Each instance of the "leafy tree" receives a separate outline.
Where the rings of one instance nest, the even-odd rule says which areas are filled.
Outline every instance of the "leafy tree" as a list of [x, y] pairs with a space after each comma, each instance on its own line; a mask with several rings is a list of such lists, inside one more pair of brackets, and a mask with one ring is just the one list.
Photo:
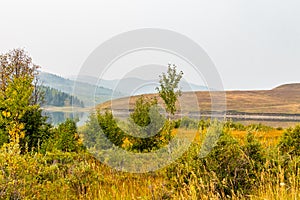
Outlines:
[[112, 112], [110, 111], [105, 111], [105, 113], [101, 114], [99, 110], [97, 114], [97, 119], [100, 127], [107, 139], [117, 146], [121, 146], [123, 142], [124, 135], [125, 133], [119, 128], [116, 120], [113, 116]]
[[96, 112], [91, 114], [84, 128], [83, 133], [83, 141], [85, 145], [88, 148], [104, 149], [108, 149], [112, 147], [112, 143], [113, 145], [121, 147], [122, 143], [123, 143], [124, 135], [125, 134], [123, 130], [119, 128], [116, 120], [113, 116], [112, 112], [107, 110], [103, 113], [99, 111]]
[[131, 128], [138, 127], [138, 131], [140, 136], [143, 137], [148, 137], [157, 133], [162, 127], [164, 123], [165, 119], [159, 112], [159, 109], [157, 104], [157, 100], [156, 98], [149, 100], [148, 100], [144, 98], [146, 97], [142, 96], [137, 99], [134, 110], [130, 115], [131, 123], [132, 124]]
[[111, 111], [106, 110], [103, 114], [99, 111], [90, 115], [88, 120], [83, 130], [83, 141], [87, 148], [96, 149], [109, 149], [113, 147], [113, 145], [132, 151], [143, 152], [147, 151], [148, 152], [157, 149], [161, 146], [167, 143], [165, 132], [165, 118], [160, 114], [158, 109], [156, 106], [157, 100], [146, 101], [142, 96], [136, 103], [136, 107], [134, 111], [131, 115], [130, 122], [126, 128], [130, 134], [128, 134], [119, 127], [118, 124]]
[[37, 70], [40, 67], [32, 63], [32, 60], [28, 55], [23, 49], [15, 49], [7, 53], [0, 55], [0, 64], [1, 68], [0, 73], [0, 85], [1, 91], [5, 96], [6, 90], [6, 89], [10, 83], [14, 81], [14, 79], [27, 77], [33, 81], [33, 80], [38, 73]]
[[30, 98], [32, 94], [33, 88], [31, 85], [31, 79], [27, 77], [22, 78], [16, 78], [12, 81], [8, 80], [8, 85], [6, 86], [5, 93], [0, 95], [0, 106], [2, 110], [0, 117], [0, 121], [5, 125], [5, 129], [10, 137], [10, 141], [14, 143], [19, 143], [20, 139], [25, 138], [25, 124], [21, 121], [25, 114], [28, 110], [33, 109], [34, 106], [30, 105]]
[[65, 152], [77, 152], [83, 149], [84, 149], [77, 130], [76, 122], [71, 119], [67, 119], [64, 123], [59, 124], [58, 127], [53, 130], [51, 136], [43, 146], [43, 150], [51, 151], [56, 149]]
[[25, 124], [24, 130], [26, 130], [26, 132], [25, 136], [20, 142], [20, 144], [22, 152], [24, 152], [28, 150], [30, 151], [35, 150], [33, 151], [39, 150], [40, 146], [41, 147], [42, 143], [48, 140], [50, 135], [50, 131], [52, 127], [50, 123], [46, 123], [47, 117], [43, 116], [42, 114], [42, 110], [38, 108], [32, 108], [34, 109], [27, 110], [25, 114], [21, 120], [21, 122]]
[[146, 100], [144, 96], [137, 99], [134, 110], [130, 115], [129, 132], [135, 137], [126, 137], [125, 141], [130, 141], [131, 149], [141, 151], [141, 152], [146, 150], [149, 151], [159, 148], [162, 143], [161, 139], [162, 137], [162, 132], [164, 129], [165, 121], [165, 117], [159, 113], [159, 109], [157, 103], [157, 99]]
[[[9, 142], [23, 145], [22, 148], [23, 150], [26, 144], [24, 137], [31, 147], [38, 145], [34, 138], [31, 142], [31, 137], [36, 138], [45, 138], [46, 134], [44, 131], [40, 132], [40, 127], [50, 127], [46, 125], [46, 119], [42, 117], [39, 102], [41, 93], [38, 91], [36, 77], [38, 73], [38, 66], [32, 63], [32, 59], [28, 55], [23, 49], [15, 49], [7, 53], [0, 55], [0, 122], [1, 134], [3, 139], [8, 138]], [[35, 121], [37, 126], [33, 129], [31, 123]], [[38, 142], [42, 143], [42, 139]]]
[[[170, 63], [168, 66], [167, 74], [163, 73], [159, 76], [160, 78], [160, 86], [156, 88], [159, 92], [159, 96], [163, 99], [164, 102], [166, 107], [166, 111], [170, 114], [174, 115], [177, 109], [176, 108], [176, 102], [179, 96], [181, 96], [181, 91], [179, 88], [179, 83], [183, 75], [183, 73], [181, 70], [178, 74], [176, 70], [176, 65], [173, 64], [173, 68]], [[170, 115], [169, 118], [170, 120]]]

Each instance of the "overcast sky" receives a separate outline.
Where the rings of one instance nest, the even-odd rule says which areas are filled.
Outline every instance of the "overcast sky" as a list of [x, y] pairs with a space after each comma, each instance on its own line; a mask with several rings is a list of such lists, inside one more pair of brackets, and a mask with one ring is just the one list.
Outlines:
[[42, 66], [42, 70], [65, 76], [76, 75], [89, 54], [103, 42], [120, 33], [140, 28], [160, 28], [172, 30], [185, 35], [198, 43], [207, 53], [213, 61], [222, 78], [225, 89], [268, 89], [284, 83], [300, 82], [300, 1], [296, 0], [208, 0], [204, 1], [198, 0], [191, 1], [161, 0], [131, 0], [127, 1], [121, 0], [83, 0], [79, 1], [73, 0], [19, 0], [1, 0], [0, 11], [1, 26], [0, 35], [0, 52], [4, 53], [13, 48], [25, 48], [33, 58], [34, 62]]

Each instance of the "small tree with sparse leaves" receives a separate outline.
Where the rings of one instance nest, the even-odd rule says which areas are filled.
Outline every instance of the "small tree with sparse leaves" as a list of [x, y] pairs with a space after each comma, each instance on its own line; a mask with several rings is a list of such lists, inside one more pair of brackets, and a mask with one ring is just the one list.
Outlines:
[[181, 91], [179, 87], [179, 83], [183, 75], [183, 73], [181, 70], [178, 74], [176, 68], [178, 67], [175, 65], [168, 64], [168, 68], [167, 73], [163, 73], [159, 76], [160, 80], [160, 82], [159, 80], [160, 86], [155, 89], [159, 92], [159, 95], [163, 100], [165, 104], [166, 110], [169, 115], [169, 121], [170, 119], [170, 115], [174, 115], [177, 110], [176, 105], [177, 100], [180, 95], [181, 97]]

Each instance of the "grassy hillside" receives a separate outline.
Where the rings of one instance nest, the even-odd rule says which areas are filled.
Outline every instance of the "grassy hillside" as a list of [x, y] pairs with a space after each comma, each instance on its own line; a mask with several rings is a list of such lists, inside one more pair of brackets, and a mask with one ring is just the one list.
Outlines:
[[[300, 83], [290, 84], [280, 86], [270, 90], [239, 91], [226, 91], [226, 101], [227, 111], [234, 113], [251, 113], [270, 114], [270, 113], [277, 114], [300, 114]], [[211, 111], [211, 93], [206, 91], [200, 91], [198, 92], [184, 92], [181, 98], [181, 102], [183, 103], [181, 108], [183, 112], [192, 112], [198, 109], [202, 112]], [[135, 100], [138, 98], [135, 95], [134, 97], [117, 99], [113, 101], [113, 109], [122, 109], [126, 108], [129, 101], [129, 108], [133, 108]], [[97, 106], [102, 109], [111, 107], [111, 102], [106, 102]], [[192, 100], [195, 94], [198, 100], [198, 105], [195, 105]], [[148, 95], [144, 95], [150, 98], [155, 96], [158, 97], [158, 94], [152, 94]], [[214, 92], [212, 93], [218, 94], [218, 92]], [[161, 99], [158, 100], [161, 102]]]

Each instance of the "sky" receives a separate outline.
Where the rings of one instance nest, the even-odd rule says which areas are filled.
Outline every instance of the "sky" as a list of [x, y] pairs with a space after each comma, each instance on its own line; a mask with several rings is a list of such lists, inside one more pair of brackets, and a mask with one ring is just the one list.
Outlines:
[[210, 0], [180, 0], [131, 0], [127, 1], [119, 0], [71, 0], [25, 0], [1, 0], [0, 13], [1, 22], [0, 39], [0, 52], [4, 53], [14, 48], [26, 48], [35, 63], [42, 66], [42, 70], [64, 76], [77, 75], [88, 56], [101, 44], [116, 35], [129, 31], [142, 28], [158, 28], [171, 30], [187, 36], [201, 46], [214, 63], [222, 80], [224, 88], [228, 90], [269, 89], [287, 83], [300, 82], [300, 1], [296, 0]]

